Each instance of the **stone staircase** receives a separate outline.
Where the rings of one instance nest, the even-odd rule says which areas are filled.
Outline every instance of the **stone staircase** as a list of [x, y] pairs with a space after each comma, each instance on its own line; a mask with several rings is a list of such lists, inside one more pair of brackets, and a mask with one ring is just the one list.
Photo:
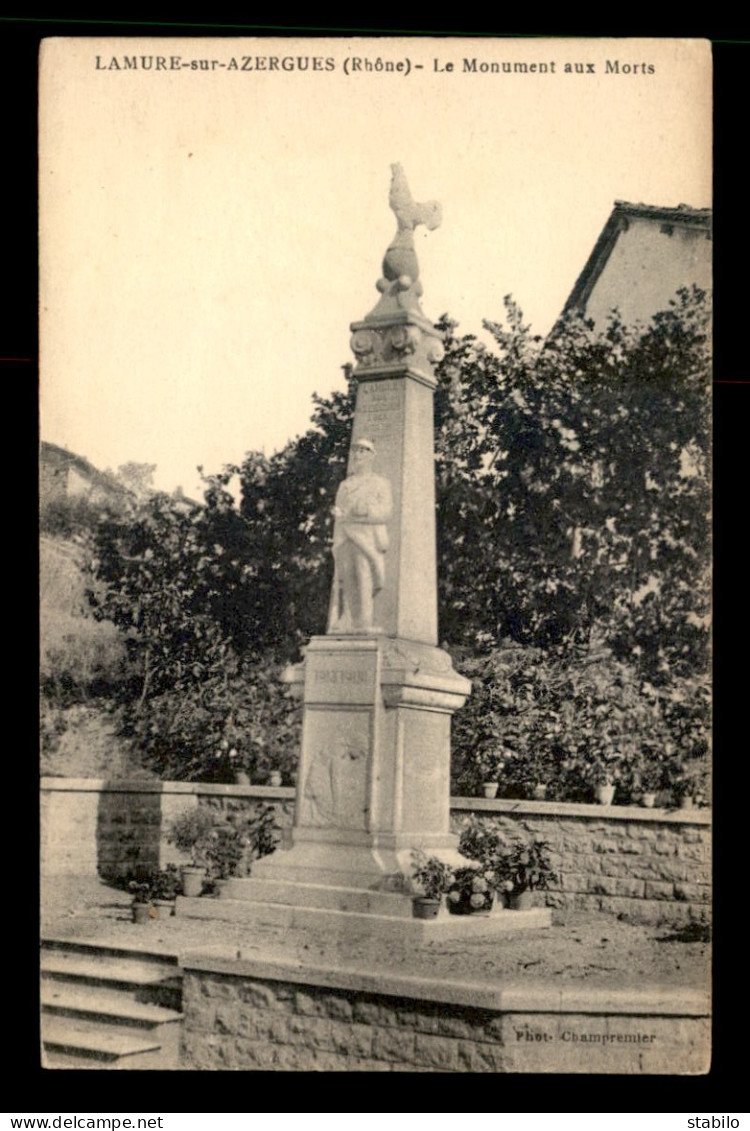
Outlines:
[[169, 1069], [179, 1067], [181, 1024], [181, 974], [176, 955], [145, 952], [139, 949], [72, 940], [49, 938], [43, 940], [41, 958], [41, 1033], [44, 1067], [61, 1068]]

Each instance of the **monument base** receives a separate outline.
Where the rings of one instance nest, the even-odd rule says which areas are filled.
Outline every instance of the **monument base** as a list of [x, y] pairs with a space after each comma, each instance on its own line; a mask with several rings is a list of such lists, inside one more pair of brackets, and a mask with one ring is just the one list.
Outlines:
[[551, 927], [551, 911], [547, 908], [537, 908], [526, 911], [495, 909], [488, 914], [451, 915], [443, 905], [437, 917], [431, 920], [413, 918], [411, 899], [405, 894], [365, 891], [320, 885], [244, 880], [232, 880], [218, 899], [177, 897], [176, 917], [220, 920], [251, 925], [275, 926], [290, 930], [308, 931], [351, 941], [377, 941], [416, 944], [429, 941], [486, 939], [521, 930]]
[[[311, 638], [302, 665], [288, 669], [284, 676], [304, 701], [302, 742], [292, 846], [253, 863], [253, 879], [373, 891], [405, 891], [417, 849], [458, 868], [468, 862], [457, 851], [458, 839], [449, 828], [450, 718], [469, 693], [471, 683], [454, 671], [449, 654], [433, 645], [375, 635], [332, 635]], [[237, 889], [237, 898], [245, 898], [244, 889]]]

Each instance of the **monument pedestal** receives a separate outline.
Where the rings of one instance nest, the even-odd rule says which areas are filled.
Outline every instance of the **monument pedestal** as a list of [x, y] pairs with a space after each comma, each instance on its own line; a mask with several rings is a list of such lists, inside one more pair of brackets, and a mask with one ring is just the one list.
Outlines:
[[454, 672], [449, 655], [436, 647], [379, 636], [312, 637], [303, 664], [287, 670], [287, 679], [304, 697], [303, 733], [292, 847], [255, 861], [251, 877], [228, 880], [219, 900], [179, 898], [177, 915], [322, 932], [359, 940], [370, 939], [417, 945], [428, 940], [482, 938], [551, 925], [551, 913], [546, 907], [518, 913], [497, 907], [488, 915], [456, 916], [443, 907], [435, 921], [413, 919], [411, 886], [412, 852], [418, 848], [457, 867], [469, 863], [457, 850], [458, 837], [449, 828], [450, 717], [471, 689], [468, 681]]
[[470, 689], [469, 681], [454, 672], [448, 653], [433, 646], [368, 634], [312, 637], [302, 664], [287, 671], [286, 679], [302, 693], [305, 706], [292, 848], [255, 862], [252, 877], [376, 891], [404, 892], [413, 850], [420, 848], [458, 866], [464, 859], [457, 853], [457, 837], [449, 831], [450, 716], [463, 703]]

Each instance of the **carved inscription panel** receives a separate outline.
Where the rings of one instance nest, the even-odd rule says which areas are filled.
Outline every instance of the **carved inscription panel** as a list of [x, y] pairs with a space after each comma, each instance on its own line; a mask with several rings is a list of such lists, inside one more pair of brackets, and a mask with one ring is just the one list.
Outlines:
[[374, 704], [379, 698], [378, 670], [378, 659], [376, 650], [360, 653], [345, 650], [339, 651], [316, 652], [311, 647], [307, 652], [305, 662], [305, 685], [304, 698], [306, 703], [333, 704]]
[[365, 709], [332, 711], [314, 708], [306, 713], [304, 741], [305, 749], [302, 785], [299, 801], [301, 826], [365, 830], [368, 826], [369, 811], [368, 788], [371, 738], [371, 712]]
[[358, 387], [353, 435], [353, 441], [362, 438], [369, 438], [373, 440], [380, 456], [384, 449], [400, 444], [405, 389], [403, 381], [386, 381], [362, 382]]

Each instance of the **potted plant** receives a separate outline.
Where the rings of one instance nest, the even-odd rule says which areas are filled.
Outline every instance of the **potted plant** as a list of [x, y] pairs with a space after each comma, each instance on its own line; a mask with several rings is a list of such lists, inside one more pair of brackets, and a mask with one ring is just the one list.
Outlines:
[[669, 766], [668, 776], [671, 782], [672, 792], [679, 808], [684, 810], [691, 809], [697, 804], [704, 804], [708, 789], [708, 772], [703, 758], [684, 758], [674, 755]]
[[509, 877], [503, 882], [508, 895], [508, 906], [513, 910], [525, 910], [533, 905], [533, 892], [547, 890], [551, 883], [557, 882], [558, 878], [551, 865], [548, 842], [536, 840], [531, 842], [517, 842], [506, 856], [506, 866]]
[[453, 881], [447, 893], [448, 910], [452, 914], [488, 914], [492, 908], [495, 896], [495, 885], [497, 873], [490, 869], [483, 871], [480, 864], [456, 869], [453, 876]]
[[200, 807], [182, 813], [173, 821], [168, 838], [170, 842], [180, 851], [190, 855], [190, 863], [182, 866], [182, 875], [183, 895], [190, 897], [199, 896], [202, 892], [207, 872], [207, 864], [206, 853], [209, 835], [214, 826], [214, 818], [208, 810]]
[[485, 748], [477, 751], [474, 759], [478, 777], [481, 782], [482, 791], [485, 798], [494, 799], [497, 795], [501, 775], [505, 764], [506, 756], [503, 747], [493, 749]]
[[208, 834], [205, 852], [209, 878], [213, 881], [213, 891], [220, 896], [227, 880], [237, 874], [244, 858], [248, 841], [239, 829], [231, 824], [227, 823], [214, 826]]
[[[554, 783], [558, 768], [558, 762], [548, 732], [539, 726], [529, 736], [529, 746], [525, 751], [516, 751], [507, 762], [506, 775], [510, 794], [523, 796], [537, 800], [546, 800], [550, 784]], [[550, 732], [555, 724], [549, 723]]]
[[599, 804], [607, 806], [612, 805], [618, 784], [623, 777], [624, 752], [617, 735], [611, 733], [603, 736], [602, 741], [589, 750], [584, 771], [584, 775], [592, 786], [595, 801]]
[[[505, 903], [506, 895], [505, 882], [509, 879], [508, 856], [512, 848], [512, 842], [505, 838], [491, 822], [476, 818], [469, 821], [462, 830], [459, 841], [459, 852], [473, 862], [470, 868], [456, 873], [458, 896], [449, 892], [448, 906], [451, 913], [467, 913], [486, 910], [496, 901]], [[491, 897], [484, 899], [482, 907], [479, 900], [471, 897], [487, 893]]]
[[246, 819], [243, 830], [243, 834], [247, 848], [247, 861], [249, 867], [253, 859], [259, 859], [274, 852], [281, 841], [281, 829], [278, 824], [275, 807], [271, 804], [259, 805], [251, 817]]
[[153, 909], [151, 901], [152, 891], [151, 883], [146, 880], [141, 881], [131, 880], [129, 884], [129, 889], [133, 895], [132, 908], [132, 918], [135, 923], [141, 924], [149, 921], [152, 916]]
[[453, 872], [449, 865], [434, 856], [428, 856], [421, 848], [412, 851], [412, 887], [414, 892], [412, 902], [414, 917], [424, 919], [436, 918], [439, 913], [443, 896], [451, 887], [454, 877]]
[[181, 879], [179, 870], [175, 864], [168, 864], [165, 869], [161, 870], [153, 876], [152, 886], [153, 905], [158, 919], [167, 918], [174, 914], [176, 896], [181, 892]]
[[233, 767], [234, 779], [235, 784], [243, 785], [247, 785], [251, 784], [251, 778], [246, 764], [240, 752], [236, 746], [232, 746], [229, 750], [228, 756], [230, 763]]
[[656, 797], [665, 784], [665, 770], [663, 762], [660, 758], [658, 752], [646, 751], [642, 768], [638, 771], [635, 784], [640, 790], [639, 802], [642, 807], [653, 808], [656, 802]]

